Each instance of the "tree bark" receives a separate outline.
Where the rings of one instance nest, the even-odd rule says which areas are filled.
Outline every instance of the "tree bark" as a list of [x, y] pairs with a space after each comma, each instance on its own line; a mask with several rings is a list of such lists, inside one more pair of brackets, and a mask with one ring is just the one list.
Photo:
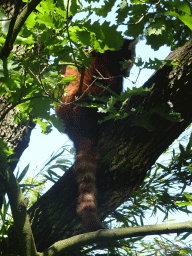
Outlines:
[[[33, 123], [32, 118], [28, 121], [21, 124], [16, 123], [14, 120], [14, 116], [19, 112], [17, 107], [12, 107], [12, 105], [7, 101], [8, 95], [2, 95], [0, 98], [0, 138], [3, 138], [3, 141], [8, 143], [8, 146], [14, 150], [14, 154], [7, 159], [5, 159], [6, 165], [9, 160], [9, 165], [11, 171], [13, 172], [21, 156], [24, 151], [28, 146], [32, 129], [35, 127], [35, 123]], [[0, 0], [0, 7], [5, 13], [8, 18], [14, 20], [17, 16], [17, 15], [22, 9], [26, 4], [21, 1], [23, 0], [14, 0], [6, 1]], [[5, 193], [3, 182], [0, 174], [0, 209], [2, 208], [3, 200], [3, 196]], [[4, 163], [0, 162], [0, 172], [4, 167]]]
[[[192, 78], [192, 40], [169, 55], [167, 59], [172, 59], [177, 60], [178, 66], [164, 66], [153, 75], [142, 87], [153, 87], [150, 93], [145, 96], [132, 96], [126, 108], [127, 111], [142, 106], [142, 113], [137, 113], [137, 115], [151, 126], [151, 130], [139, 126], [133, 125], [132, 116], [125, 119], [106, 122], [100, 126], [99, 150], [100, 154], [100, 165], [97, 172], [98, 204], [99, 215], [102, 221], [120, 205], [128, 200], [134, 190], [136, 190], [142, 183], [145, 177], [146, 173], [159, 157], [168, 147], [186, 128], [192, 122], [192, 88], [191, 84]], [[75, 179], [73, 165], [55, 185], [34, 204], [28, 211], [32, 222], [32, 228], [38, 251], [42, 251], [47, 248], [56, 241], [76, 235], [84, 232], [81, 225], [81, 221], [76, 212], [76, 202], [78, 194], [77, 185]], [[161, 113], [163, 107], [166, 115], [170, 109], [169, 102], [171, 103], [174, 111], [181, 114], [182, 121], [171, 121]]]
[[[13, 149], [14, 149], [14, 154], [9, 157], [9, 158], [4, 160], [7, 162], [11, 160], [8, 164], [9, 168], [13, 172], [17, 164], [19, 159], [24, 151], [28, 146], [31, 132], [35, 125], [32, 121], [32, 119], [23, 123], [23, 124], [16, 123], [14, 120], [14, 116], [18, 113], [18, 109], [16, 107], [12, 108], [11, 104], [7, 101], [7, 95], [4, 95], [0, 97], [0, 138], [3, 138], [4, 142], [7, 142], [9, 147]], [[3, 185], [3, 183], [1, 179], [2, 178], [0, 175], [0, 210], [3, 202], [2, 197], [5, 192]], [[3, 163], [0, 163], [0, 171], [3, 166]], [[9, 109], [8, 113], [7, 109]]]

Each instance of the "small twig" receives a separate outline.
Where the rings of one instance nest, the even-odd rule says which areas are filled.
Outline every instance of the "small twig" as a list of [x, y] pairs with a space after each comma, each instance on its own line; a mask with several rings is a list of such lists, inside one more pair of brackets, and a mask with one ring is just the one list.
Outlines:
[[46, 89], [41, 80], [41, 77], [40, 76], [44, 71], [47, 67], [45, 66], [40, 73], [41, 74], [39, 75], [35, 75], [33, 71], [32, 71], [30, 67], [28, 67], [28, 69], [31, 74], [37, 81], [42, 87], [46, 95], [50, 96]]
[[6, 21], [12, 20], [10, 19], [12, 18], [8, 18], [6, 19], [0, 19], [1, 22]]
[[[156, 14], [156, 12], [151, 13], [149, 12], [148, 12], [150, 8], [154, 5], [158, 5], [160, 2], [160, 0], [156, 1], [158, 2], [152, 4], [147, 8], [146, 13], [142, 16], [141, 16], [137, 22], [133, 23], [126, 23], [128, 24], [122, 23], [122, 25], [135, 25], [139, 23], [149, 14]], [[145, 1], [139, 0], [141, 3], [145, 3]]]
[[23, 1], [19, 0], [15, 6], [14, 12], [11, 20], [10, 23], [8, 32], [4, 46], [1, 52], [2, 57], [1, 58], [5, 56], [6, 57], [8, 57], [9, 53], [12, 49], [12, 45], [13, 45], [12, 41], [13, 33], [16, 21], [17, 20], [20, 9], [20, 7], [22, 2]]
[[136, 83], [139, 77], [142, 70], [142, 68], [139, 68], [139, 70], [135, 83]]
[[67, 17], [66, 27], [69, 40], [69, 42], [71, 47], [73, 58], [76, 65], [76, 60], [75, 55], [73, 49], [73, 48], [70, 37], [69, 28], [69, 21], [68, 23], [69, 17], [68, 15], [69, 11], [69, 4], [70, 0], [68, 0], [67, 3], [67, 12], [66, 19]]
[[32, 71], [30, 67], [28, 67], [28, 69], [32, 76], [37, 80], [40, 85], [41, 83], [41, 82], [38, 75], [35, 75], [33, 71]]

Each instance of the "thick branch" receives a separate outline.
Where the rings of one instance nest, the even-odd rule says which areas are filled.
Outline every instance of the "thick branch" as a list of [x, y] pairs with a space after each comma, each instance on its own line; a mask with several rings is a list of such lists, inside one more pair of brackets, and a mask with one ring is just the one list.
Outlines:
[[0, 54], [0, 58], [3, 59], [8, 57], [13, 47], [14, 42], [21, 28], [28, 17], [34, 10], [37, 5], [42, 1], [40, 0], [32, 0], [32, 1], [26, 4], [20, 14], [18, 14], [19, 11], [17, 7], [15, 10], [15, 12], [11, 22], [5, 44]]
[[93, 243], [99, 243], [104, 241], [109, 242], [115, 241], [120, 239], [136, 237], [141, 236], [155, 235], [175, 233], [192, 232], [192, 224], [191, 220], [186, 222], [174, 223], [168, 223], [152, 225], [148, 225], [139, 227], [134, 227], [122, 228], [110, 230], [101, 230], [85, 234], [78, 235], [71, 238], [60, 241], [51, 246], [40, 255], [52, 256], [53, 255], [69, 255], [71, 250], [75, 250], [79, 247], [89, 245]]
[[[13, 149], [14, 149], [14, 154], [9, 157], [9, 159], [6, 158], [1, 161], [1, 170], [5, 169], [2, 163], [7, 163], [7, 166], [9, 166], [11, 171], [13, 172], [16, 166], [18, 161], [17, 161], [21, 156], [23, 152], [28, 146], [29, 141], [31, 132], [35, 125], [32, 121], [33, 120], [30, 120], [21, 124], [15, 122], [14, 119], [15, 115], [17, 115], [18, 111], [17, 107], [13, 108], [12, 104], [7, 101], [8, 95], [4, 95], [0, 97], [0, 138], [3, 138], [4, 142], [7, 142], [9, 147]], [[3, 201], [2, 197], [5, 192], [3, 188], [3, 183], [0, 176], [0, 210], [2, 205]], [[7, 109], [9, 109], [9, 112], [7, 112]], [[10, 161], [8, 163], [8, 160], [12, 160]], [[4, 116], [3, 120], [2, 116]]]
[[7, 172], [7, 177], [5, 183], [5, 188], [8, 195], [14, 221], [14, 223], [19, 240], [20, 246], [21, 251], [23, 256], [36, 256], [37, 254], [36, 248], [31, 228], [31, 224], [30, 224], [26, 209], [27, 209], [27, 201], [22, 193], [20, 188], [16, 179], [11, 171]]

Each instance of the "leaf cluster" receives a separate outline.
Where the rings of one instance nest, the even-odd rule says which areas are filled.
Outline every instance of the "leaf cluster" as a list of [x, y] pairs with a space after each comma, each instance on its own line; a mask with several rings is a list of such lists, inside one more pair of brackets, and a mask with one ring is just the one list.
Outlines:
[[[65, 87], [70, 82], [72, 78], [65, 78], [60, 73], [60, 67], [59, 63], [70, 63], [78, 67], [83, 66], [88, 66], [90, 63], [90, 59], [87, 54], [87, 49], [93, 48], [98, 51], [112, 50], [119, 49], [122, 44], [123, 40], [122, 32], [118, 30], [120, 25], [124, 25], [124, 35], [136, 37], [144, 34], [148, 42], [155, 50], [164, 44], [171, 45], [173, 48], [183, 43], [185, 39], [189, 37], [191, 26], [191, 6], [188, 1], [162, 1], [158, 2], [152, 1], [130, 1], [122, 0], [119, 4], [116, 0], [110, 1], [106, 1], [99, 7], [95, 8], [89, 0], [83, 3], [73, 0], [69, 1], [37, 0], [33, 0], [26, 4], [22, 10], [17, 9], [12, 17], [8, 17], [6, 12], [0, 11], [2, 21], [0, 25], [0, 96], [8, 92], [8, 101], [12, 106], [1, 115], [2, 120], [6, 112], [17, 106], [19, 110], [15, 119], [16, 122], [22, 122], [29, 120], [29, 116], [33, 117], [36, 123], [40, 124], [43, 132], [47, 133], [51, 131], [51, 123], [61, 131], [63, 130], [63, 125], [53, 113], [54, 106], [61, 102]], [[96, 99], [92, 104], [93, 107], [99, 107], [99, 111], [103, 113], [109, 112], [111, 114], [105, 119], [126, 117], [127, 114], [117, 112], [114, 106], [117, 102], [122, 102], [122, 106], [126, 101], [112, 96], [108, 101], [104, 100], [102, 104], [98, 104]], [[112, 24], [108, 21], [101, 22], [93, 20], [93, 14], [103, 18], [112, 13], [116, 19], [116, 23]], [[76, 18], [76, 15], [84, 14], [82, 19]], [[158, 64], [156, 59], [153, 67]], [[52, 111], [49, 110], [52, 105]]]
[[147, 40], [147, 44], [151, 44], [152, 48], [156, 50], [163, 45], [166, 44], [174, 49], [180, 46], [185, 42], [186, 38], [190, 38], [191, 34], [192, 8], [190, 2], [186, 0], [182, 1], [177, 0], [169, 1], [165, 0], [161, 1], [147, 1], [132, 0], [130, 5], [126, 5], [124, 0], [119, 9], [119, 13], [118, 22], [125, 24], [125, 21], [127, 21], [128, 29], [125, 33], [127, 35], [136, 37], [140, 34], [144, 35]]

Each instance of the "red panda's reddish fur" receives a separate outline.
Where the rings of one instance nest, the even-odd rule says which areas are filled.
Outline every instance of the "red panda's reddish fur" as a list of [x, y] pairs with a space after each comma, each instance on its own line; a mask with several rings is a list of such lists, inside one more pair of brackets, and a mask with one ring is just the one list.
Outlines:
[[[120, 61], [133, 59], [135, 55], [135, 40], [125, 40], [121, 50], [112, 52], [113, 51], [107, 51], [103, 53], [100, 53], [93, 51], [92, 55], [94, 58], [89, 69], [84, 72], [84, 78], [80, 89], [81, 74], [77, 69], [70, 66], [67, 67], [64, 73], [65, 77], [68, 77], [72, 75], [76, 75], [75, 81], [71, 81], [66, 88], [67, 96], [63, 96], [63, 102], [72, 104], [61, 104], [56, 110], [56, 114], [65, 122], [65, 131], [73, 142], [76, 149], [76, 157], [74, 167], [77, 181], [79, 185], [79, 195], [77, 205], [77, 213], [81, 216], [83, 225], [86, 231], [94, 231], [103, 228], [99, 220], [97, 213], [97, 192], [95, 180], [96, 180], [96, 174], [99, 158], [99, 154], [97, 149], [98, 131], [98, 123], [99, 115], [95, 109], [82, 107], [73, 104], [72, 102], [83, 93], [83, 98], [86, 98], [89, 93], [96, 95], [106, 95], [104, 89], [98, 86], [95, 82], [100, 82], [103, 86], [108, 86], [117, 93], [121, 93], [122, 89], [123, 76], [128, 76], [125, 70], [121, 70], [121, 65]], [[128, 72], [129, 71], [132, 64], [129, 65]]]

